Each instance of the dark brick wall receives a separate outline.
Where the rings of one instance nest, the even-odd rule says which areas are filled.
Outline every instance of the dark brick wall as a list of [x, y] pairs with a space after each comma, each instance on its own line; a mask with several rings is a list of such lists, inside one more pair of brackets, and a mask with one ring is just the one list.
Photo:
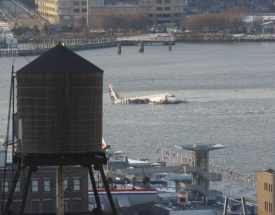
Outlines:
[[[32, 180], [38, 180], [38, 191], [32, 191], [32, 181], [30, 184], [25, 210], [25, 213], [30, 213], [34, 212], [38, 213], [49, 212], [53, 213], [56, 212], [56, 171], [57, 167], [38, 167], [38, 171], [33, 173], [32, 174]], [[68, 181], [68, 187], [65, 191], [64, 195], [65, 207], [67, 212], [88, 212], [88, 169], [86, 168], [74, 166], [64, 167], [64, 179]], [[18, 181], [22, 182], [20, 192], [15, 192], [14, 197], [14, 209], [19, 206], [22, 199], [23, 193], [23, 185], [28, 173], [28, 169], [22, 169]], [[6, 170], [6, 181], [8, 181], [9, 191], [10, 191], [12, 184], [12, 170], [10, 166]], [[0, 190], [1, 194], [0, 198], [2, 201], [2, 183], [4, 176], [4, 169], [0, 169]], [[44, 191], [44, 180], [50, 180], [50, 190]], [[74, 186], [74, 179], [80, 179], [80, 190], [74, 190], [78, 186]], [[5, 193], [4, 201], [6, 202], [10, 193]], [[2, 202], [0, 208], [2, 213]], [[14, 169], [14, 175], [16, 170]]]

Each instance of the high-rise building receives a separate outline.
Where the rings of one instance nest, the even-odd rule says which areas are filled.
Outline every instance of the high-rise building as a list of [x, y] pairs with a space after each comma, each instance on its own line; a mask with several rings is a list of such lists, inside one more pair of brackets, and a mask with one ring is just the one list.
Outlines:
[[151, 17], [154, 25], [165, 23], [176, 23], [179, 25], [181, 25], [184, 19], [184, 8], [187, 4], [187, 0], [118, 0], [36, 0], [37, 7], [38, 13], [52, 24], [72, 24], [76, 21], [80, 19], [81, 17], [88, 18], [88, 24], [90, 24], [91, 19], [97, 15], [108, 14], [116, 15], [135, 14], [146, 14]]
[[270, 215], [275, 214], [275, 208], [274, 210], [275, 202], [275, 194], [274, 190], [275, 180], [275, 174], [274, 170], [270, 169], [266, 169], [268, 170], [258, 170], [257, 173], [257, 178], [258, 184], [257, 182], [258, 196], [258, 214], [261, 215]]

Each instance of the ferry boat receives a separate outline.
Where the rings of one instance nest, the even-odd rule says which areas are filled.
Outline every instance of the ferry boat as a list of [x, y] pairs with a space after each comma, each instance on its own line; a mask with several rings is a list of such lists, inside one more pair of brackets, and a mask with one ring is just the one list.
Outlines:
[[6, 22], [0, 21], [0, 48], [4, 49], [9, 48], [17, 48], [18, 46], [18, 42], [17, 38], [14, 37], [10, 30], [12, 26]]

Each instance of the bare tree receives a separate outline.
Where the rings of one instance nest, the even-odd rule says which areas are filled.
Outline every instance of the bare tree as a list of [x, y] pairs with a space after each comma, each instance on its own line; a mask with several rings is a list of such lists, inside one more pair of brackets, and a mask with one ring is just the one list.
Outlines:
[[247, 7], [239, 6], [237, 7], [231, 8], [227, 10], [223, 13], [211, 14], [204, 14], [194, 15], [190, 17], [185, 21], [184, 25], [186, 30], [201, 31], [212, 31], [225, 30], [234, 31], [243, 25], [243, 21], [242, 21], [244, 16], [247, 12], [248, 11]]

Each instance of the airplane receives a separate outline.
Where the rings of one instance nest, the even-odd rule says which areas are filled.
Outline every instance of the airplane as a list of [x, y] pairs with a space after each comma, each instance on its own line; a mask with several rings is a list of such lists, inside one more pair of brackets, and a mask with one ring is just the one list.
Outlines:
[[153, 162], [144, 161], [131, 159], [128, 159], [127, 155], [125, 158], [125, 161], [128, 168], [131, 167], [129, 168], [133, 167], [132, 168], [149, 167], [159, 167], [160, 165], [159, 163]]
[[119, 96], [119, 95], [114, 89], [112, 85], [113, 84], [108, 84], [108, 87], [112, 104], [122, 103], [122, 104], [126, 103], [131, 104], [173, 104], [184, 103], [188, 103], [188, 101], [184, 100], [179, 100], [175, 95], [171, 94], [163, 94], [146, 96], [127, 98], [123, 98]]
[[118, 184], [125, 185], [131, 183], [130, 179], [127, 178], [126, 175], [119, 174], [115, 173], [113, 173], [113, 169], [111, 167], [106, 175], [107, 183], [110, 184]]
[[181, 174], [175, 173], [167, 173], [169, 174], [165, 174], [167, 175], [163, 177], [162, 180], [167, 181], [182, 182], [189, 184], [191, 184], [192, 180], [192, 176], [190, 174], [180, 173]]
[[151, 185], [160, 184], [167, 184], [167, 181], [161, 180], [160, 178], [156, 179], [158, 178], [154, 178], [152, 181], [152, 177], [148, 177], [145, 172], [144, 169], [145, 168], [141, 168], [142, 174], [137, 176], [133, 177], [133, 180], [132, 178], [133, 183], [136, 182], [140, 182], [144, 184], [145, 185], [153, 184]]

